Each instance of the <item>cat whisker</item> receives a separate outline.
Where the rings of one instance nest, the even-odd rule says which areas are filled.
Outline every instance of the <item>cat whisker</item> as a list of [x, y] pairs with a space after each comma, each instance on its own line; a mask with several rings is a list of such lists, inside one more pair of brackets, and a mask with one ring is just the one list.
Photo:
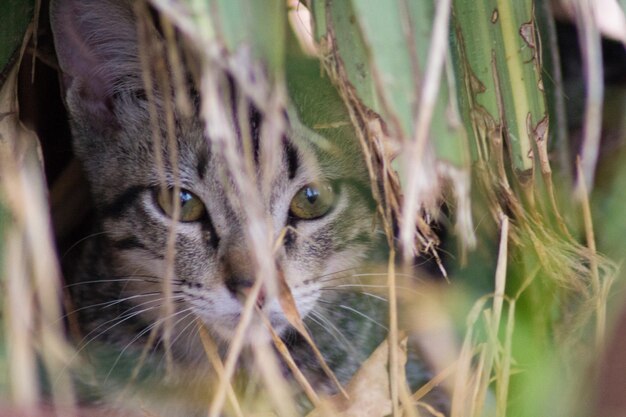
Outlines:
[[303, 281], [303, 284], [307, 284], [311, 282], [320, 282], [318, 281], [325, 282], [321, 279], [331, 277], [338, 274], [347, 273], [351, 271], [359, 269], [355, 267], [351, 268], [349, 268], [342, 270], [336, 271], [329, 273], [313, 277]]
[[[371, 272], [373, 273], [366, 273], [354, 274], [351, 276], [356, 277], [387, 277], [388, 273], [387, 272], [383, 272], [377, 273]], [[400, 273], [396, 272], [395, 276], [408, 278], [417, 280], [421, 280], [421, 278], [411, 274]]]
[[[344, 275], [334, 276], [346, 272], [357, 269], [358, 268], [350, 268], [342, 271], [338, 271], [313, 278], [304, 282], [307, 283], [313, 281], [325, 283], [337, 280], [366, 277], [367, 278], [388, 278], [388, 272], [370, 272], [356, 273], [348, 275]], [[407, 278], [416, 282], [422, 282], [423, 279], [414, 274], [410, 274], [397, 272], [396, 271], [395, 276], [405, 278]], [[319, 279], [324, 278], [326, 279]]]
[[[106, 385], [107, 381], [120, 359], [121, 359], [128, 348], [143, 336], [157, 326], [159, 326], [163, 323], [183, 313], [188, 313], [182, 318], [188, 317], [189, 314], [192, 314], [192, 307], [188, 307], [188, 308], [181, 310], [170, 315], [166, 317], [162, 317], [152, 323], [140, 332], [133, 337], [124, 347], [120, 352], [115, 360], [111, 366], [104, 380], [104, 384]], [[154, 347], [155, 351], [158, 346], [162, 339], [162, 337]], [[180, 319], [172, 325], [175, 326], [180, 320]]]
[[[332, 275], [353, 270], [358, 268], [353, 268], [343, 271], [339, 271], [335, 273], [326, 275], [327, 278], [322, 280], [318, 280], [318, 282], [325, 283], [338, 280], [347, 280], [351, 278], [359, 278], [363, 277], [376, 278], [388, 278], [388, 272], [371, 272], [355, 273], [347, 275], [333, 276]], [[410, 274], [396, 273], [396, 276], [410, 279], [419, 280], [420, 278]], [[358, 269], [364, 269], [363, 267]]]
[[147, 297], [159, 294], [161, 292], [149, 292], [147, 293], [137, 294], [130, 296], [109, 301], [90, 305], [79, 308], [66, 313], [57, 320], [61, 320], [66, 318], [81, 311], [94, 308], [101, 307], [105, 309], [118, 304], [131, 300], [144, 297]]
[[[197, 323], [195, 320], [191, 320], [180, 332], [177, 332], [177, 335], [169, 342], [170, 346], [174, 346], [177, 340], [179, 340], [183, 333], [185, 331], [193, 324]], [[181, 322], [186, 319], [190, 316], [194, 315], [193, 309], [191, 307], [184, 310], [181, 310], [181, 312], [187, 311], [187, 314], [177, 320], [171, 325], [173, 329]], [[154, 347], [155, 351], [161, 343], [165, 342], [165, 339], [161, 336], [158, 341]], [[169, 317], [172, 318], [179, 313], [177, 313]], [[165, 358], [161, 358], [161, 361]]]
[[[383, 289], [387, 289], [389, 285], [383, 284], [378, 285], [376, 284], [339, 284], [333, 288], [368, 288]], [[412, 293], [416, 295], [424, 295], [418, 291], [413, 288], [404, 286], [396, 286], [396, 289], [404, 290]]]
[[101, 232], [97, 232], [86, 236], [80, 239], [74, 243], [65, 251], [61, 257], [61, 259], [65, 259], [66, 256], [74, 249], [80, 244], [91, 238], [106, 234], [107, 233], [103, 231]]
[[363, 291], [356, 291], [349, 289], [338, 288], [330, 287], [323, 287], [318, 290], [323, 291], [328, 291], [345, 292], [349, 292], [351, 293], [364, 295], [378, 300], [386, 303], [389, 300], [382, 296], [374, 294], [369, 292]]
[[[358, 355], [358, 351], [346, 336], [337, 327], [331, 320], [326, 317], [318, 310], [313, 309], [307, 317], [312, 321], [319, 326], [336, 340], [340, 344], [344, 346], [352, 355]], [[318, 305], [317, 307], [323, 307]]]
[[[185, 332], [189, 329], [193, 332], [193, 329], [198, 327], [197, 326], [193, 327], [190, 326], [195, 325], [193, 324], [197, 325], [198, 320], [199, 319], [195, 318], [193, 320], [189, 320], [191, 321], [183, 328], [172, 342], [172, 345], [175, 344], [178, 339], [182, 337]], [[189, 344], [187, 344], [186, 354], [189, 355], [190, 353], [190, 349], [192, 345], [190, 342]], [[193, 314], [193, 312], [182, 318], [185, 319], [191, 314]], [[191, 339], [193, 334], [194, 333], [190, 333], [190, 337]]]
[[[79, 344], [79, 351], [83, 350], [91, 342], [122, 323], [139, 315], [146, 312], [161, 307], [160, 303], [166, 299], [162, 296], [161, 298], [150, 300], [136, 305], [126, 310], [114, 318], [106, 321], [98, 326], [86, 335], [83, 338]], [[84, 343], [85, 339], [89, 338], [92, 334], [102, 327], [113, 322], [115, 323]], [[159, 303], [159, 304], [138, 310], [141, 307], [153, 303]], [[183, 297], [181, 296], [172, 297], [172, 301], [176, 302]]]
[[[70, 288], [82, 285], [99, 284], [111, 283], [120, 282], [146, 282], [159, 283], [164, 281], [158, 277], [151, 276], [145, 275], [146, 276], [138, 275], [130, 275], [132, 276], [109, 279], [102, 279], [87, 281], [83, 281], [65, 285], [64, 288]], [[184, 281], [176, 279], [172, 279], [172, 283], [181, 283]]]
[[[155, 306], [151, 306], [131, 313], [125, 312], [119, 315], [112, 319], [106, 321], [95, 328], [90, 332], [86, 335], [83, 338], [79, 344], [78, 353], [88, 346], [93, 341], [98, 338], [112, 329], [129, 320], [139, 315], [148, 311], [153, 310], [160, 307], [160, 304]], [[91, 338], [90, 336], [104, 326], [105, 326], [113, 322], [113, 324], [97, 334]], [[84, 340], [89, 339], [86, 341]]]
[[[152, 310], [160, 306], [153, 306], [145, 309], [141, 310], [122, 319], [123, 314], [106, 321], [98, 326], [86, 335], [83, 338], [77, 345], [77, 347], [75, 351], [61, 371], [58, 373], [57, 380], [62, 376], [70, 365], [79, 355], [84, 350], [95, 340], [113, 328], [126, 321], [144, 312]], [[85, 341], [88, 338], [99, 329], [112, 322], [116, 322], [115, 323], [96, 335]]]
[[355, 314], [365, 319], [387, 331], [389, 331], [388, 327], [382, 324], [376, 320], [366, 314], [351, 307], [343, 304], [339, 304], [335, 303], [325, 300], [317, 300], [324, 304], [337, 307], [341, 309], [346, 310]]
[[[194, 313], [193, 309], [194, 308], [190, 307], [175, 313], [170, 316], [169, 319], [173, 318], [174, 317], [182, 312], [188, 312], [184, 316], [180, 318], [170, 326], [174, 327], [183, 320], [187, 318]], [[180, 331], [176, 336], [175, 338], [170, 341], [171, 346], [172, 345], [177, 341], [181, 334]], [[156, 349], [163, 341], [164, 343], [164, 338], [160, 337], [158, 342], [154, 345]], [[184, 329], [186, 329], [190, 324], [190, 323], [186, 325]], [[166, 320], [165, 318], [162, 320]]]
[[[168, 298], [164, 297], [161, 297], [143, 302], [132, 306], [124, 311], [121, 315], [130, 313], [139, 308], [150, 303], [159, 303], [167, 300]], [[177, 291], [172, 294], [176, 295], [170, 298], [170, 300], [175, 303], [181, 302], [184, 297], [181, 291]], [[160, 292], [156, 292], [156, 294], [160, 294]]]

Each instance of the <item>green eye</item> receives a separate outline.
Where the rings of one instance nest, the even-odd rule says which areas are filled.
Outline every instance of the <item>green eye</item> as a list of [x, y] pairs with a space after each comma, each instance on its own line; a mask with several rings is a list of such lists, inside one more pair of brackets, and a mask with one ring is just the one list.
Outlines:
[[[204, 205], [198, 196], [189, 191], [184, 189], [180, 189], [179, 194], [180, 213], [179, 220], [183, 222], [191, 222], [200, 220], [204, 215], [206, 210]], [[174, 188], [169, 188], [167, 189], [160, 189], [157, 193], [157, 201], [160, 207], [169, 217], [173, 217], [174, 211]]]
[[298, 219], [309, 220], [320, 218], [329, 212], [335, 200], [335, 194], [330, 184], [326, 183], [312, 183], [305, 186], [298, 191], [290, 203], [290, 214]]

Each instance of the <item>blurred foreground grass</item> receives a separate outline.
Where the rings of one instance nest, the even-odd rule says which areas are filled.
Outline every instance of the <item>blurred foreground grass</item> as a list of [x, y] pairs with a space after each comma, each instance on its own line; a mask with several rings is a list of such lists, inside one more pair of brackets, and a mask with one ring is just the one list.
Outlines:
[[[575, 159], [561, 153], [577, 154], [576, 142], [593, 143], [593, 129], [585, 129], [589, 121], [581, 115], [564, 113], [551, 24], [547, 1], [456, 0], [452, 1], [307, 1], [310, 14], [298, 13], [296, 17], [315, 41], [323, 70], [336, 86], [348, 108], [368, 162], [381, 220], [390, 242], [398, 243], [399, 265], [410, 261], [415, 252], [436, 259], [447, 268], [450, 284], [425, 295], [436, 302], [429, 311], [422, 296], [408, 312], [390, 303], [391, 328], [395, 331], [398, 322], [416, 322], [416, 331], [447, 332], [452, 328], [459, 340], [442, 339], [438, 333], [422, 344], [436, 375], [454, 369], [442, 384], [451, 392], [453, 416], [579, 416], [593, 415], [595, 364], [604, 349], [605, 331], [611, 332], [611, 323], [606, 325], [608, 290], [615, 273], [614, 263], [624, 262], [626, 223], [623, 207], [625, 191], [626, 95], [623, 84], [610, 92], [603, 133], [614, 147], [600, 154], [595, 189], [590, 191], [594, 228], [584, 214], [587, 195], [571, 179], [576, 171]], [[287, 8], [281, 1], [253, 4], [243, 0], [213, 2], [153, 0], [152, 4], [213, 61], [215, 49], [233, 58], [244, 44], [264, 64], [270, 85], [283, 85], [289, 50]], [[17, 260], [5, 258], [6, 234], [21, 216], [18, 209], [0, 204], [0, 247], [2, 327], [0, 334], [0, 400], [16, 404], [28, 397], [15, 392], [15, 363], [9, 349], [16, 339], [6, 318], [23, 312], [7, 310], [9, 280], [23, 281], [31, 286], [22, 304], [34, 318], [26, 333], [50, 373], [68, 358], [54, 339], [42, 339], [33, 333], [45, 327], [43, 304], [31, 302], [34, 297], [47, 297], [56, 304], [55, 292], [42, 295], [36, 268], [24, 267], [25, 276], [8, 276], [9, 265]], [[394, 382], [392, 370], [391, 401], [397, 412], [415, 413]], [[22, 149], [11, 138], [1, 137], [3, 157], [23, 162]], [[580, 119], [581, 133], [556, 131], [565, 117]], [[0, 25], [26, 2], [10, 2], [1, 4]], [[0, 40], [2, 67], [20, 42]], [[431, 221], [439, 219], [451, 233], [441, 247]], [[71, 384], [66, 379], [54, 393], [61, 402], [72, 398]], [[0, 199], [8, 201], [7, 175], [14, 172], [0, 165], [0, 178], [5, 177]], [[579, 18], [578, 25], [598, 41], [597, 27]], [[389, 298], [396, 300], [396, 275], [389, 270]], [[608, 311], [609, 320], [624, 302], [620, 292], [614, 293], [615, 307]], [[577, 81], [588, 86], [598, 82], [590, 75]], [[583, 14], [590, 3], [579, 0], [577, 12]], [[390, 370], [400, 360], [390, 349]], [[38, 398], [41, 392], [35, 383], [30, 397]], [[441, 328], [427, 326], [443, 316]], [[293, 3], [290, 8], [304, 12], [304, 4]], [[397, 345], [399, 335], [393, 331], [389, 342]], [[38, 255], [27, 251], [27, 266]], [[444, 200], [449, 217], [440, 212]], [[46, 347], [57, 349], [51, 359]], [[32, 372], [35, 364], [20, 364]], [[400, 235], [392, 236], [396, 224]]]

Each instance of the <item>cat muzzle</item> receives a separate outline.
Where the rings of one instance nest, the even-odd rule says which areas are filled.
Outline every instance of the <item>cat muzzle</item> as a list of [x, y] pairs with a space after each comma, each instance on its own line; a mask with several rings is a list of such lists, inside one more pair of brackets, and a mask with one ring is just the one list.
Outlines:
[[[250, 295], [254, 284], [254, 280], [245, 278], [237, 277], [231, 277], [226, 280], [225, 284], [227, 288], [235, 298], [238, 298], [243, 305]], [[260, 290], [257, 296], [256, 303], [257, 306], [262, 309], [265, 304], [266, 298], [266, 292], [265, 285], [263, 285]]]

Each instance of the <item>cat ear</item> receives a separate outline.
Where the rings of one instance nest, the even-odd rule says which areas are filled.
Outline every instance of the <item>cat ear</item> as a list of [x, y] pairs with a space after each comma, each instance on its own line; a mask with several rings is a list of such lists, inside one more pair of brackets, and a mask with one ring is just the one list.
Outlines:
[[141, 65], [139, 60], [136, 24], [131, 0], [53, 0], [50, 7], [50, 17], [57, 55], [62, 74], [63, 93], [68, 101], [68, 106], [87, 113], [88, 117], [98, 119], [105, 124], [115, 118], [113, 98], [117, 95], [142, 90]]

